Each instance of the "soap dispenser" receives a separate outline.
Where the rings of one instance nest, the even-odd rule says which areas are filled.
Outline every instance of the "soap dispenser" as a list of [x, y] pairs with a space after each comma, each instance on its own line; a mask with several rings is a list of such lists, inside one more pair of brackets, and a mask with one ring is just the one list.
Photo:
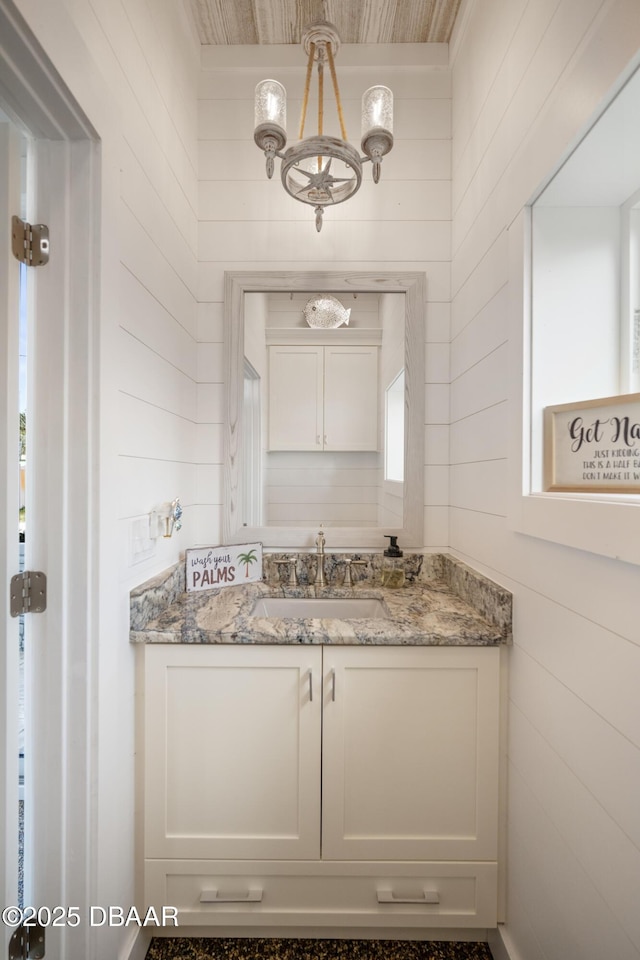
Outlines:
[[383, 556], [382, 575], [382, 586], [392, 588], [403, 587], [405, 580], [404, 564], [402, 560], [403, 554], [398, 545], [397, 540], [397, 536], [385, 535], [390, 541], [388, 548], [384, 550]]

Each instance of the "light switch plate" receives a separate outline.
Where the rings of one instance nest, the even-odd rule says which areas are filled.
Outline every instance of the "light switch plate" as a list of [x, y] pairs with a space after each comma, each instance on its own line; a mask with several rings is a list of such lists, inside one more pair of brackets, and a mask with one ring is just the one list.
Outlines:
[[129, 554], [131, 566], [154, 556], [156, 552], [156, 539], [151, 536], [150, 523], [150, 515], [147, 514], [130, 520], [130, 547]]

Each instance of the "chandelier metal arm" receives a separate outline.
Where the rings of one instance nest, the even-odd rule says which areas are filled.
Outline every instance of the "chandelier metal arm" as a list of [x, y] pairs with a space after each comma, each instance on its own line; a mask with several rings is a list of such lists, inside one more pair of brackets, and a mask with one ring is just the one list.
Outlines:
[[363, 163], [366, 158], [373, 163], [372, 175], [374, 183], [378, 183], [380, 178], [382, 158], [392, 149], [393, 143], [393, 136], [389, 131], [381, 128], [373, 128], [362, 140], [361, 147], [366, 156], [360, 159]]
[[275, 157], [282, 159], [285, 155], [280, 151], [286, 145], [286, 135], [276, 127], [265, 124], [255, 130], [254, 138], [259, 147], [264, 150], [267, 177], [271, 179], [273, 175]]

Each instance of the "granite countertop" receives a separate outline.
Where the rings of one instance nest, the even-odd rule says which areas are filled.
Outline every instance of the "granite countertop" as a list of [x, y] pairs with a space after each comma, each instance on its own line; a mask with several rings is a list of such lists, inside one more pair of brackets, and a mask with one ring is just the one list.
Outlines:
[[[294, 587], [278, 582], [259, 582], [192, 593], [185, 592], [179, 564], [133, 591], [131, 595], [131, 643], [190, 643], [406, 645], [472, 645], [489, 646], [509, 642], [511, 637], [511, 593], [448, 555], [429, 556], [423, 571], [421, 556], [419, 572], [398, 589], [382, 588], [375, 578], [365, 576], [352, 587], [335, 586], [319, 587], [309, 583]], [[382, 601], [388, 613], [387, 619], [341, 619], [253, 617], [250, 611], [261, 597], [376, 598]]]

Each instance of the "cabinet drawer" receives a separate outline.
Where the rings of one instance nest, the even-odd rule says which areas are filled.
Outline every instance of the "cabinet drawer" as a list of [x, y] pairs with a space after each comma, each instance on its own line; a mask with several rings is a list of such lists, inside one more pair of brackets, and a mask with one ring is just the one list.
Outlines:
[[492, 862], [474, 863], [336, 863], [308, 862], [293, 863], [147, 860], [145, 864], [145, 906], [173, 906], [179, 908], [179, 926], [200, 925], [222, 926], [237, 924], [241, 918], [242, 925], [355, 926], [363, 924], [374, 927], [487, 927], [496, 925], [497, 866]]

